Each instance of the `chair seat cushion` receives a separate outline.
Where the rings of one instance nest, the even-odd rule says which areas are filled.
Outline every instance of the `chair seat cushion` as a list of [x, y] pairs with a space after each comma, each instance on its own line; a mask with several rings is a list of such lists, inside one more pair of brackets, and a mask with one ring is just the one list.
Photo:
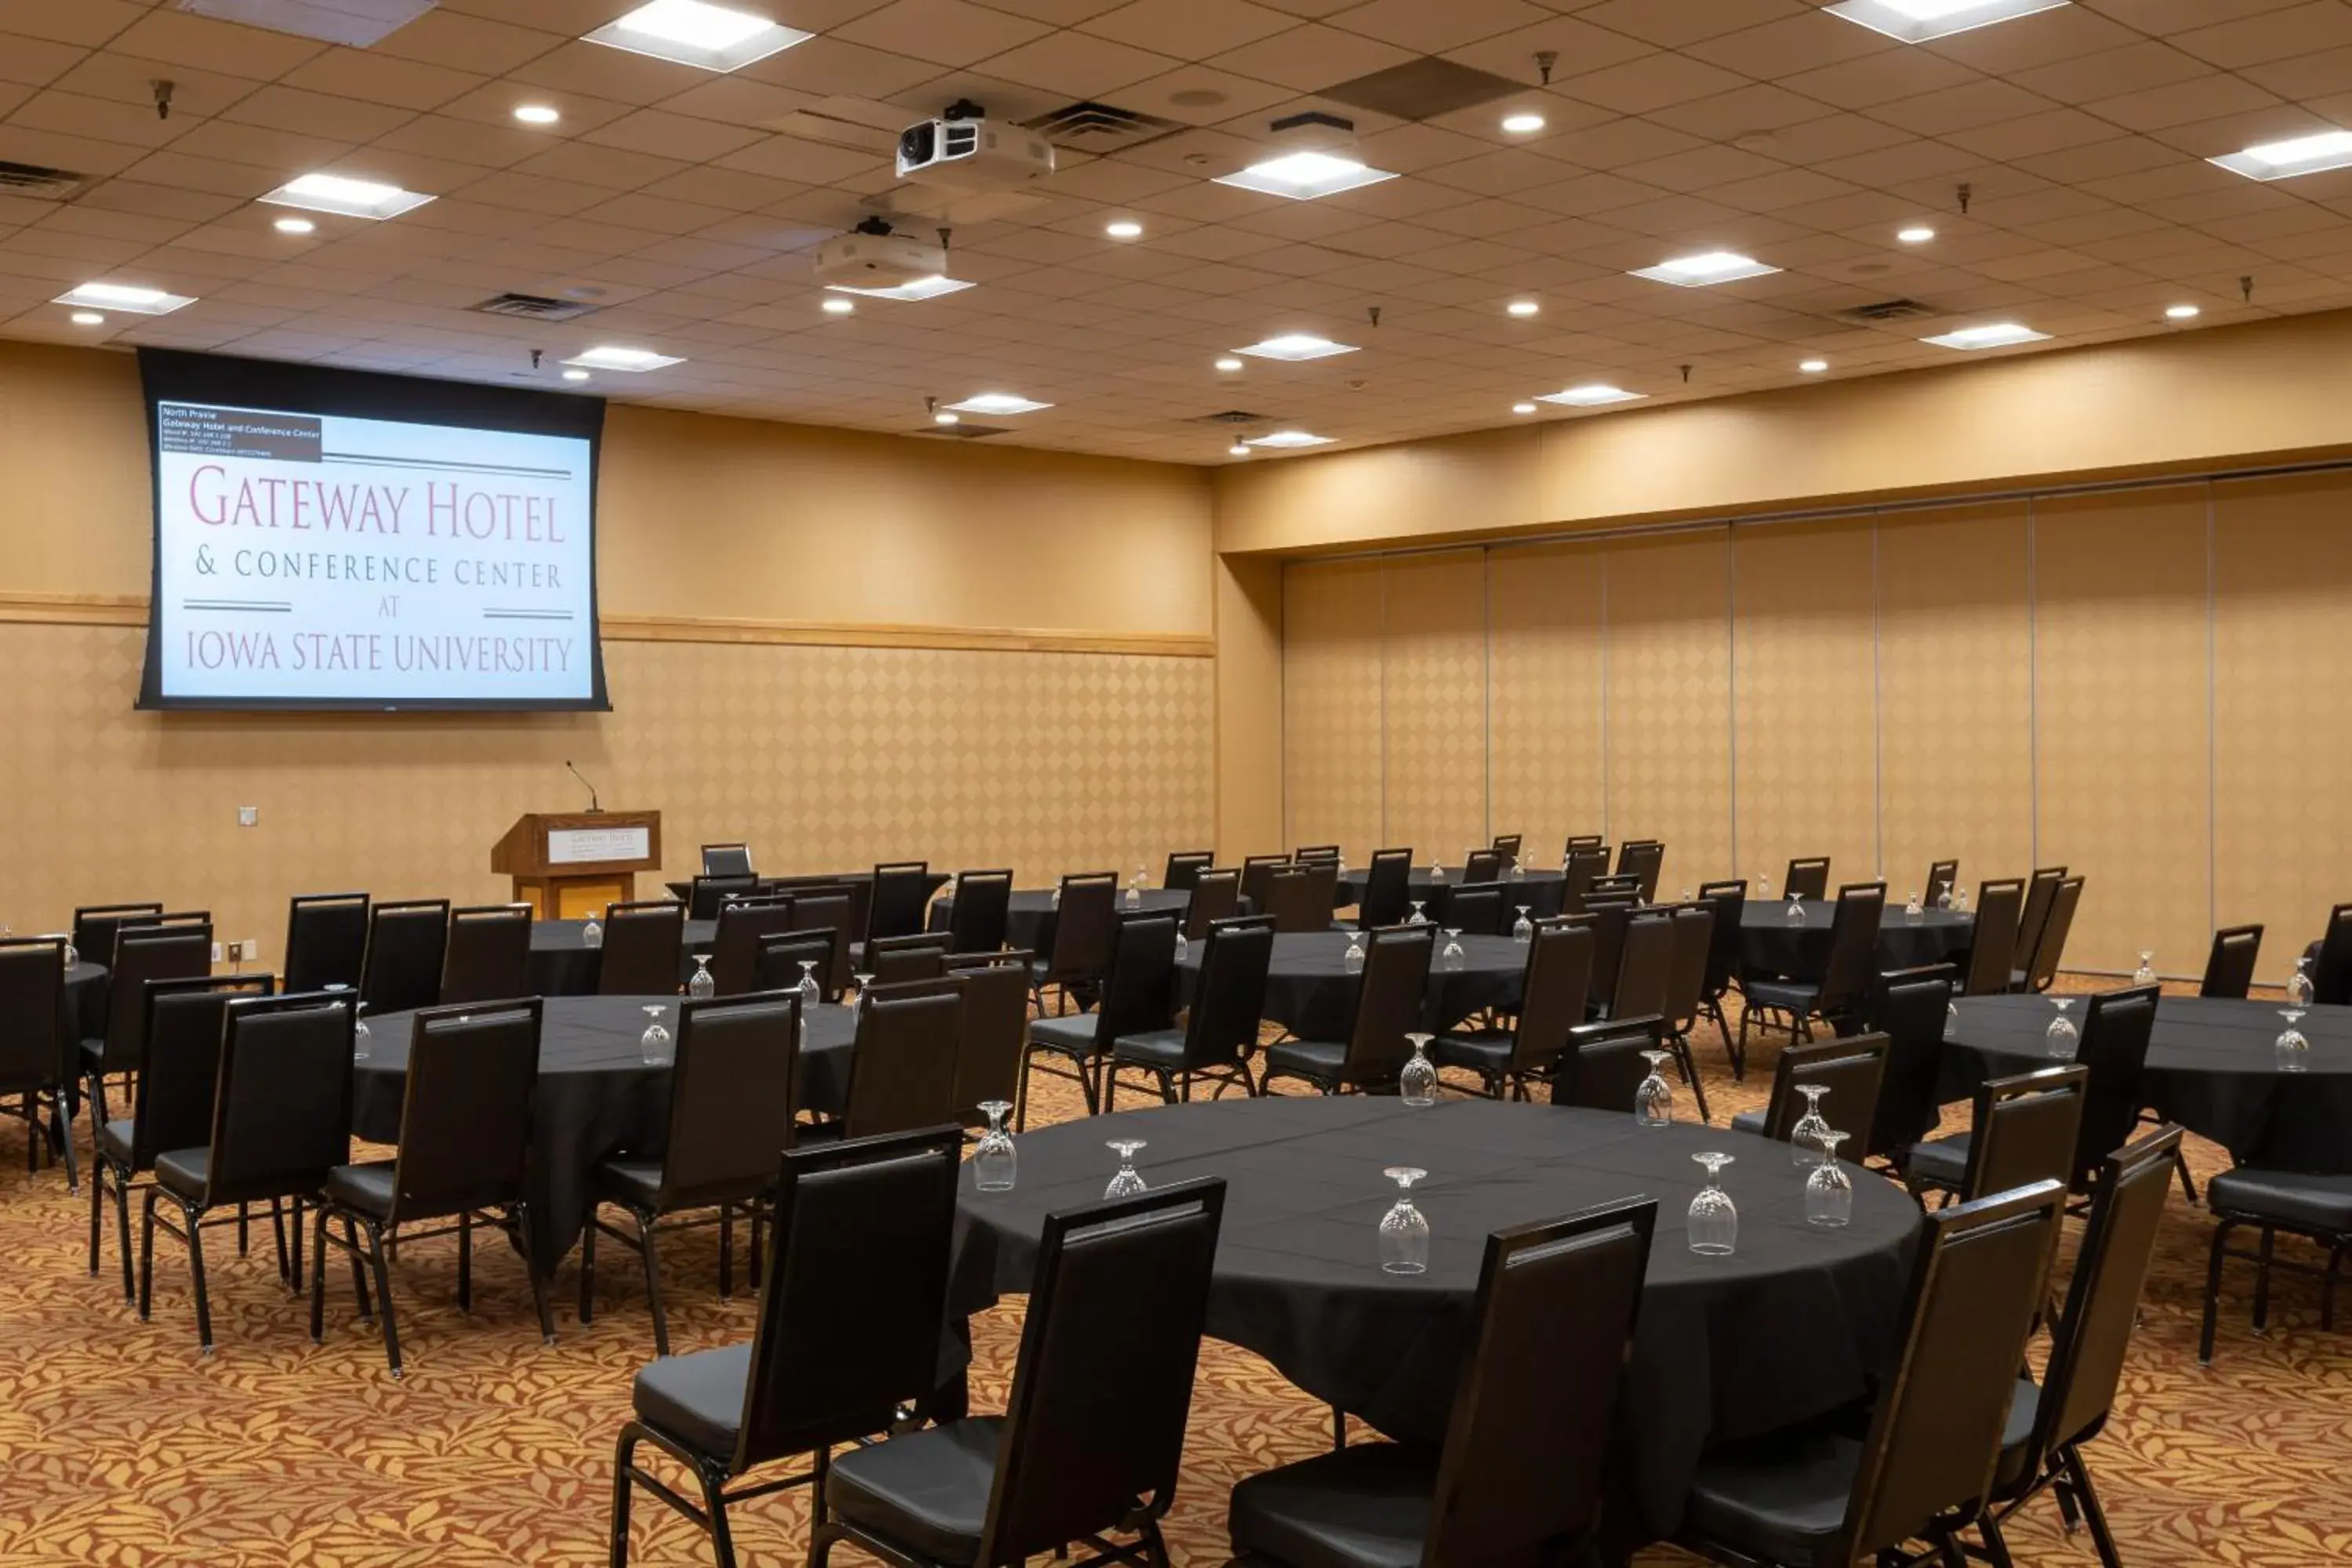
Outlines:
[[1465, 1035], [1442, 1037], [1433, 1043], [1433, 1053], [1439, 1066], [1469, 1068], [1488, 1076], [1499, 1076], [1510, 1070], [1514, 1042], [1512, 1035], [1507, 1031], [1477, 1031]]
[[1095, 1054], [1098, 1022], [1097, 1015], [1081, 1014], [1034, 1019], [1029, 1025], [1029, 1037], [1033, 1045], [1052, 1049], [1074, 1057], [1090, 1057]]
[[208, 1178], [209, 1149], [205, 1146], [158, 1152], [154, 1167], [158, 1184], [182, 1196], [200, 1200], [205, 1194]]
[[2028, 1455], [2027, 1449], [2039, 1412], [2039, 1386], [2029, 1377], [2019, 1378], [2004, 1427], [2000, 1457], [1997, 1468], [1997, 1486], [2005, 1490], [2023, 1478]]
[[1972, 1136], [1969, 1131], [1962, 1131], [1913, 1145], [1904, 1159], [1904, 1173], [1911, 1181], [1958, 1193], [1964, 1184]]
[[2334, 1232], [2352, 1231], [2352, 1175], [2307, 1174], [2242, 1168], [2214, 1176], [2208, 1186], [2210, 1209]]
[[1181, 1069], [1185, 1064], [1186, 1030], [1179, 1028], [1168, 1028], [1118, 1036], [1113, 1042], [1112, 1054], [1115, 1060], [1173, 1071]]
[[1743, 993], [1750, 1005], [1800, 1014], [1808, 1013], [1817, 1005], [1820, 998], [1820, 987], [1817, 983], [1799, 980], [1759, 979], [1749, 981], [1743, 985]]
[[825, 1500], [841, 1520], [921, 1558], [950, 1564], [970, 1564], [976, 1559], [992, 1484], [1003, 1417], [975, 1417], [929, 1428], [835, 1456], [825, 1486]]
[[387, 1160], [332, 1167], [328, 1173], [324, 1189], [330, 1201], [380, 1217], [390, 1215], [394, 1197], [395, 1163]]
[[1730, 1125], [1733, 1130], [1762, 1136], [1765, 1131], [1768, 1112], [1763, 1109], [1737, 1113], [1731, 1119]]
[[1250, 1476], [1233, 1488], [1227, 1525], [1234, 1551], [1258, 1552], [1287, 1568], [1417, 1568], [1422, 1561], [1438, 1462], [1434, 1449], [1375, 1441], [1358, 1445]]
[[597, 1197], [616, 1201], [633, 1207], [649, 1210], [656, 1207], [660, 1194], [663, 1168], [660, 1162], [632, 1159], [609, 1159], [599, 1163], [594, 1171], [594, 1186]]
[[695, 1450], [720, 1460], [730, 1459], [736, 1448], [752, 1347], [749, 1342], [656, 1359], [636, 1373], [631, 1392], [636, 1417]]
[[1687, 1498], [1684, 1528], [1692, 1536], [1729, 1546], [1747, 1555], [1785, 1564], [1829, 1567], [1842, 1557], [1833, 1548], [1854, 1480], [1863, 1443], [1842, 1433], [1823, 1430], [1794, 1435], [1776, 1435], [1703, 1458]]
[[1267, 1070], [1298, 1074], [1320, 1080], [1337, 1081], [1346, 1060], [1347, 1047], [1343, 1042], [1309, 1040], [1289, 1040], [1269, 1047], [1265, 1053]]
[[126, 1165], [132, 1162], [135, 1128], [133, 1119], [121, 1118], [107, 1121], [100, 1131], [100, 1146], [101, 1153], [110, 1159]]

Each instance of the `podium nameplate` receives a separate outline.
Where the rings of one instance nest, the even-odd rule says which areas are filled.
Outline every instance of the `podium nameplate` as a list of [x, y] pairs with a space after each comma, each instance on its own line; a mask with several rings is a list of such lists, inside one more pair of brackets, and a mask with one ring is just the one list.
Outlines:
[[651, 853], [649, 828], [644, 826], [604, 828], [549, 828], [546, 834], [546, 862], [551, 865], [579, 865], [648, 858]]

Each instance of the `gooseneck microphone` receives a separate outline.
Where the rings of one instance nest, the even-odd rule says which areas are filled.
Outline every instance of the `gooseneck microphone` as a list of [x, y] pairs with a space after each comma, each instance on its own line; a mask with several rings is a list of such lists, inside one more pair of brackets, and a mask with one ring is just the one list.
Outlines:
[[602, 808], [595, 786], [582, 774], [570, 760], [566, 760], [563, 765], [588, 791], [590, 796], [589, 814], [602, 814]]

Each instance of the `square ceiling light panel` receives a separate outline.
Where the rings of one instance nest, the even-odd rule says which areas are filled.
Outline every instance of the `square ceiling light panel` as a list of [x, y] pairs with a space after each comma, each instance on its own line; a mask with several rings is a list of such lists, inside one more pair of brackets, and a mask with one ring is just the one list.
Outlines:
[[591, 42], [719, 72], [730, 72], [804, 41], [814, 35], [781, 25], [766, 16], [692, 0], [655, 0], [584, 36]]
[[436, 199], [432, 195], [408, 191], [397, 185], [321, 174], [305, 174], [260, 197], [262, 202], [369, 219], [383, 219], [397, 216]]
[[2026, 16], [2071, 4], [2071, 0], [1843, 0], [1825, 8], [1831, 13], [1906, 43], [1922, 43], [1997, 23]]
[[2263, 182], [2352, 166], [2352, 131], [2336, 130], [2289, 140], [2258, 144], [2237, 153], [2210, 159], [2216, 165]]
[[436, 0], [178, 0], [177, 9], [191, 14], [354, 47], [368, 47], [435, 7]]
[[1215, 183], [1291, 199], [1310, 200], [1394, 179], [1395, 174], [1372, 168], [1356, 159], [1321, 151], [1299, 151], [1262, 161], [1233, 174], [1217, 177]]

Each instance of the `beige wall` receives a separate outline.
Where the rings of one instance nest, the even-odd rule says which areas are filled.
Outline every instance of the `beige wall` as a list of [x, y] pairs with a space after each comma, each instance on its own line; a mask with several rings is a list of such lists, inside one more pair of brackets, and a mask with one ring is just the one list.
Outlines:
[[[615, 405], [609, 416], [601, 478], [600, 574], [612, 714], [395, 717], [136, 713], [152, 504], [135, 362], [124, 354], [0, 344], [0, 668], [1, 797], [8, 801], [0, 913], [19, 931], [56, 927], [74, 903], [140, 895], [215, 909], [222, 938], [257, 936], [274, 961], [290, 892], [346, 888], [478, 900], [504, 895], [487, 868], [488, 846], [520, 811], [573, 806], [566, 757], [597, 779], [607, 804], [663, 809], [669, 873], [686, 875], [702, 840], [749, 837], [764, 868], [814, 870], [907, 855], [946, 866], [1013, 865], [1025, 879], [1156, 858], [1169, 847], [1211, 843], [1216, 824], [1217, 616], [1207, 482], [1189, 468], [788, 427]], [[1268, 628], [1258, 707], [1270, 710], [1274, 655]], [[258, 828], [235, 827], [239, 805], [260, 806]]]

